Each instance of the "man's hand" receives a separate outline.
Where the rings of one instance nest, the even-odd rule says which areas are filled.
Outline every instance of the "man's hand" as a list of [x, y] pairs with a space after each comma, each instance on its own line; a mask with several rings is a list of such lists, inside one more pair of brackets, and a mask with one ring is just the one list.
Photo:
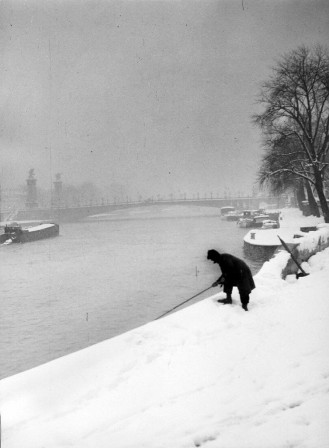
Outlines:
[[224, 282], [223, 281], [219, 281], [219, 280], [215, 282], [212, 284], [212, 287], [221, 286], [223, 286]]

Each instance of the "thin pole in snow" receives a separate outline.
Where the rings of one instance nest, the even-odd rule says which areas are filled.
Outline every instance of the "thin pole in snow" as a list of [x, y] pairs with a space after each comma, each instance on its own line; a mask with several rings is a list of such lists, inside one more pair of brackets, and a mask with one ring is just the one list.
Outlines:
[[163, 317], [179, 307], [196, 297], [200, 295], [208, 290], [212, 288], [212, 286], [211, 286], [207, 288], [193, 296], [179, 304], [161, 315], [155, 319], [153, 320], [157, 320]]

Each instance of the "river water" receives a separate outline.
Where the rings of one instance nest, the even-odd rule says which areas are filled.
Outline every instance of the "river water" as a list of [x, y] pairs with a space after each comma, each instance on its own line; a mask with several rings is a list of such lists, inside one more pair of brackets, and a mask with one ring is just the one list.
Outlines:
[[[60, 224], [60, 237], [23, 244], [14, 244], [0, 247], [0, 295], [1, 299], [0, 320], [0, 379], [41, 364], [117, 335], [153, 320], [161, 314], [211, 285], [219, 276], [218, 266], [206, 260], [207, 251], [212, 248], [243, 258], [243, 238], [247, 229], [241, 229], [233, 222], [221, 221], [218, 209], [202, 207], [151, 206], [141, 209], [133, 209], [95, 217], [86, 222]], [[216, 293], [214, 288], [195, 299], [188, 304]], [[256, 264], [246, 260], [255, 274], [262, 264]]]

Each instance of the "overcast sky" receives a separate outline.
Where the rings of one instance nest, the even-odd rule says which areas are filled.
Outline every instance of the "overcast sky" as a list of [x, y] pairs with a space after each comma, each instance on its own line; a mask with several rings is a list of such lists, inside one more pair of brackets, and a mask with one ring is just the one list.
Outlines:
[[2, 0], [0, 4], [1, 73], [0, 84], [1, 117], [0, 122], [0, 174], [3, 188], [24, 183], [29, 169], [34, 167], [39, 186], [48, 188], [59, 171], [65, 184], [92, 181], [101, 187], [115, 183], [123, 183], [131, 195], [149, 196], [158, 194], [210, 192], [222, 194], [224, 190], [249, 192], [254, 182], [261, 152], [259, 131], [251, 123], [251, 115], [257, 110], [255, 102], [261, 82], [269, 76], [271, 68], [282, 54], [303, 45], [329, 44], [329, 1], [251, 0], [206, 1], [110, 1]]

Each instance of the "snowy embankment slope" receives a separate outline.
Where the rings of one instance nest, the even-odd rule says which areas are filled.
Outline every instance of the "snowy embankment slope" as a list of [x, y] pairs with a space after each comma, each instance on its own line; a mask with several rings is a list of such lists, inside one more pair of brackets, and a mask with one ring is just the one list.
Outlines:
[[233, 295], [235, 306], [219, 305], [214, 296], [169, 316], [109, 340], [23, 373], [5, 379], [0, 382], [3, 443], [4, 448], [39, 448], [86, 447], [143, 448], [172, 447], [279, 448], [288, 447], [326, 448], [329, 444], [329, 351], [328, 347], [329, 327], [329, 248], [310, 259], [305, 268], [312, 274], [297, 281], [293, 277], [284, 282], [279, 275], [288, 255], [282, 252], [255, 276], [256, 287], [251, 296], [250, 312], [246, 313], [240, 306], [237, 294]]

